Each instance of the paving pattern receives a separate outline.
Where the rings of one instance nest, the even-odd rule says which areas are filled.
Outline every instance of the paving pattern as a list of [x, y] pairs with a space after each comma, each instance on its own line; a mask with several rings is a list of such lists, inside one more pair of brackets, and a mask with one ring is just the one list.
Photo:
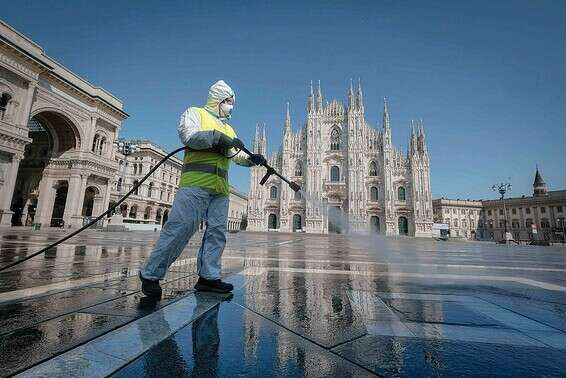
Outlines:
[[[223, 262], [223, 274], [236, 288], [232, 296], [194, 293], [197, 238], [171, 268], [164, 285], [164, 299], [158, 302], [149, 301], [140, 294], [137, 271], [157, 237], [154, 233], [110, 233], [90, 231], [55, 249], [0, 274], [0, 376], [112, 376], [125, 377], [154, 376], [467, 376], [488, 375], [511, 376], [563, 376], [566, 353], [566, 249], [557, 247], [507, 246], [488, 243], [448, 242], [407, 238], [369, 238], [360, 236], [244, 233], [230, 234]], [[31, 253], [61, 236], [60, 232], [0, 230], [0, 266]]]

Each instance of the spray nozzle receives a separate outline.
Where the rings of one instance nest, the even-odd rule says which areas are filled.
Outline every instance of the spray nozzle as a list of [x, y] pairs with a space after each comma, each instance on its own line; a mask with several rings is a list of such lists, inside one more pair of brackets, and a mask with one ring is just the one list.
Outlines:
[[301, 188], [300, 185], [295, 182], [291, 181], [290, 183], [289, 181], [289, 185], [291, 189], [295, 192], [297, 192], [302, 189]]

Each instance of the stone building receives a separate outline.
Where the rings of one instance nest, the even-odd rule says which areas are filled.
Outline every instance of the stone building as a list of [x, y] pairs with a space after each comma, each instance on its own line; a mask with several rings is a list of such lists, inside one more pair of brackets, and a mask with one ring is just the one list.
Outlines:
[[122, 102], [107, 91], [84, 80], [47, 55], [41, 47], [0, 20], [0, 221], [2, 225], [21, 225], [62, 226], [81, 225], [85, 214], [91, 211], [97, 213], [106, 209], [110, 198], [111, 185], [117, 166], [113, 156], [112, 144], [116, 138], [122, 122], [128, 115], [122, 110]]
[[499, 241], [505, 239], [505, 228], [509, 231], [516, 241], [537, 239], [542, 240], [563, 241], [566, 228], [566, 190], [548, 191], [542, 176], [537, 168], [533, 185], [533, 195], [493, 200], [467, 201], [439, 199], [433, 201], [435, 222], [449, 223], [451, 237], [466, 237], [474, 239]]
[[483, 212], [478, 225], [480, 239], [499, 240], [505, 239], [505, 227], [510, 232], [515, 240], [544, 240], [563, 241], [566, 224], [566, 190], [549, 191], [537, 167], [533, 184], [533, 195], [507, 198], [503, 200], [488, 200], [482, 201]]
[[434, 223], [446, 223], [450, 230], [450, 237], [474, 239], [478, 238], [478, 224], [482, 207], [482, 202], [473, 200], [462, 200], [458, 199], [454, 200], [441, 198], [432, 201]]
[[247, 218], [247, 214], [248, 198], [246, 194], [240, 192], [234, 188], [230, 186], [230, 199], [228, 217], [228, 221], [227, 228], [232, 231], [239, 230], [243, 229], [242, 221]]
[[[262, 167], [251, 167], [248, 213], [248, 229], [260, 231], [274, 230], [291, 232], [330, 233], [350, 232], [357, 233], [381, 233], [389, 235], [405, 234], [419, 236], [430, 236], [432, 228], [432, 212], [429, 158], [422, 124], [412, 130], [406, 157], [392, 144], [392, 134], [388, 109], [385, 102], [381, 130], [371, 127], [365, 118], [363, 95], [360, 84], [355, 92], [350, 81], [347, 106], [336, 100], [324, 103], [319, 81], [317, 92], [313, 93], [312, 82], [308, 99], [306, 124], [297, 132], [293, 132], [288, 105], [284, 125], [282, 147], [268, 158], [270, 165], [301, 185], [305, 194], [295, 193], [276, 177], [272, 176], [263, 187], [258, 184], [266, 170]], [[254, 141], [253, 150], [267, 156], [267, 143], [265, 132], [257, 128]]]
[[[161, 225], [167, 220], [178, 185], [182, 167], [182, 161], [175, 157], [171, 157], [162, 165], [128, 198], [121, 204], [119, 210], [126, 223], [144, 223]], [[161, 160], [169, 153], [156, 144], [145, 140], [130, 140], [125, 142], [138, 147], [137, 151], [125, 156], [116, 150], [115, 157], [118, 167], [112, 183], [112, 189], [110, 199], [110, 205], [116, 203], [121, 197], [127, 193]]]

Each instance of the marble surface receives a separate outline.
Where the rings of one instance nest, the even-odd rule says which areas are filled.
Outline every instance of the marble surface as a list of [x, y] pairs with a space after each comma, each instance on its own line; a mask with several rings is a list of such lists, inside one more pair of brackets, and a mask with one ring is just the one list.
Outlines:
[[[556, 376], [562, 374], [566, 345], [566, 249], [550, 247], [496, 245], [488, 243], [450, 242], [405, 238], [367, 238], [360, 236], [242, 233], [230, 234], [223, 261], [223, 278], [236, 285], [232, 301], [195, 294], [192, 288], [195, 281], [195, 245], [190, 245], [166, 276], [163, 301], [156, 303], [143, 299], [135, 273], [151, 249], [155, 235], [91, 233], [72, 240], [45, 256], [35, 258], [0, 276], [0, 293], [32, 293], [0, 304], [0, 335], [11, 335], [1, 342], [0, 354], [11, 361], [0, 376], [22, 371], [24, 376], [50, 376], [71, 373], [76, 376], [133, 376], [180, 375], [253, 376], [264, 375], [355, 376], [377, 374], [384, 376]], [[0, 261], [8, 262], [56, 237], [45, 233], [4, 235], [0, 234]]]

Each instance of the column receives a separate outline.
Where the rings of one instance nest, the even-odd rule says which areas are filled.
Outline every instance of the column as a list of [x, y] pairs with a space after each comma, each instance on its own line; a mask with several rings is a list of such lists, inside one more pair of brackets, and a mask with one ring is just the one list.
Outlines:
[[24, 106], [21, 107], [22, 111], [19, 115], [19, 118], [16, 114], [15, 122], [25, 127], [28, 123], [31, 110], [33, 101], [33, 98], [35, 91], [37, 83], [35, 82], [29, 82]]
[[84, 196], [84, 193], [81, 193], [81, 175], [77, 173], [72, 174], [69, 180], [69, 187], [67, 196], [67, 200], [65, 206], [64, 217], [63, 215], [65, 227], [73, 225], [72, 219], [73, 215], [78, 214], [77, 207], [80, 196]]
[[94, 196], [93, 205], [93, 210], [92, 214], [93, 218], [98, 216], [104, 212], [104, 196], [103, 196], [99, 194]]
[[55, 199], [56, 191], [55, 185], [56, 181], [54, 178], [50, 177], [44, 175], [40, 183], [39, 188], [39, 194], [37, 207], [35, 219], [34, 223], [41, 224], [41, 227], [49, 227], [51, 222], [51, 217], [54, 203]]
[[13, 213], [10, 209], [16, 182], [19, 165], [21, 160], [23, 156], [14, 154], [12, 157], [8, 172], [6, 174], [5, 181], [0, 199], [0, 225], [11, 225], [11, 221]]
[[77, 199], [75, 208], [74, 213], [71, 218], [71, 226], [78, 227], [82, 226], [83, 219], [82, 212], [87, 184], [87, 179], [88, 181], [89, 174], [80, 174], [80, 180]]
[[[111, 180], [109, 179], [105, 188], [104, 196], [103, 197], [101, 203], [101, 207], [99, 211], [93, 215], [98, 216], [107, 210], [109, 206], [111, 190]], [[99, 223], [101, 222], [105, 222], [108, 218], [104, 217]]]

